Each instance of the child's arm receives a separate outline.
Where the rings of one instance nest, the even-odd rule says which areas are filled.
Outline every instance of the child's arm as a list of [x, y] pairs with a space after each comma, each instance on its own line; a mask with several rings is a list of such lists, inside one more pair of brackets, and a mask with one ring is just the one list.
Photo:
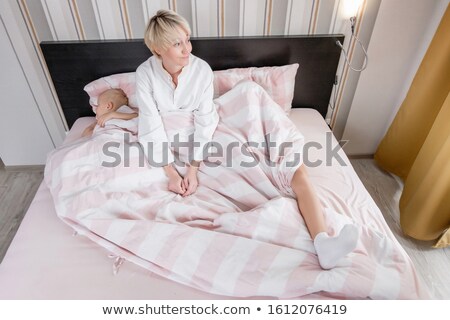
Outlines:
[[114, 111], [110, 112], [109, 112], [97, 118], [97, 124], [103, 128], [107, 120], [115, 119], [130, 120], [138, 116], [138, 114], [136, 113], [125, 113]]

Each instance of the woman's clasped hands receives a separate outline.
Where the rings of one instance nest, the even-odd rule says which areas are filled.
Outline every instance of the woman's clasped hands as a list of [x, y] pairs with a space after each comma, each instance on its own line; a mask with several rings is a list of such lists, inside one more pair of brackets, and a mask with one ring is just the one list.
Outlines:
[[189, 167], [184, 177], [182, 177], [174, 167], [170, 165], [166, 167], [166, 173], [169, 179], [168, 187], [169, 191], [179, 194], [184, 197], [188, 196], [192, 194], [197, 190], [198, 184], [198, 180], [197, 176], [198, 170], [198, 163], [194, 161]]

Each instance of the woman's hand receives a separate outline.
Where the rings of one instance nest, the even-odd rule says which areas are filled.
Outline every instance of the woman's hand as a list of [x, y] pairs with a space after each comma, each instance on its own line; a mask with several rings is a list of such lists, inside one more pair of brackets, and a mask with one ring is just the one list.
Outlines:
[[172, 165], [169, 165], [164, 167], [166, 173], [169, 179], [168, 187], [169, 191], [171, 191], [175, 193], [183, 195], [186, 191], [186, 187], [185, 187], [183, 179]]
[[198, 181], [197, 176], [199, 164], [198, 162], [194, 162], [188, 169], [188, 171], [183, 180], [184, 184], [186, 188], [186, 192], [181, 196], [185, 197], [188, 196], [194, 193], [196, 190], [198, 186]]

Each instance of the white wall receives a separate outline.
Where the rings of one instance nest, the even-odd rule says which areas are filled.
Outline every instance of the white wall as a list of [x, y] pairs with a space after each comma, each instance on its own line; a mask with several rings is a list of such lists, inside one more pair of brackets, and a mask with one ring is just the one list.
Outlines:
[[345, 148], [346, 153], [350, 155], [370, 155], [374, 153], [407, 93], [412, 81], [447, 6], [449, 0], [382, 0], [368, 49], [369, 61], [368, 68], [361, 74], [344, 131], [343, 139], [349, 141]]
[[15, 165], [29, 165], [44, 164], [47, 152], [54, 148], [51, 138], [38, 108], [23, 71], [15, 52], [5, 27], [2, 15], [0, 15], [0, 45], [1, 49], [0, 70], [0, 93], [2, 96], [2, 103], [0, 107], [0, 153], [3, 162], [6, 166]]
[[44, 164], [48, 152], [56, 146], [60, 145], [65, 137], [65, 124], [56, 101], [52, 92], [52, 87], [46, 76], [46, 69], [39, 58], [40, 48], [34, 40], [32, 30], [28, 30], [25, 20], [28, 16], [20, 10], [18, 1], [12, 0], [2, 0], [0, 4], [0, 15], [2, 27], [1, 62], [0, 94], [3, 98], [0, 108], [0, 156], [6, 166], [29, 165], [37, 165]]

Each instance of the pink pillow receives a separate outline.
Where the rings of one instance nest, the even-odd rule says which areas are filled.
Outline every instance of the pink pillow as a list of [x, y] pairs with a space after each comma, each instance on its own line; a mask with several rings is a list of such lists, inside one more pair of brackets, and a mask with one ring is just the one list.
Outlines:
[[222, 95], [230, 90], [242, 80], [252, 80], [251, 72], [253, 68], [236, 68], [232, 69], [214, 71], [214, 99]]
[[129, 102], [129, 106], [133, 108], [137, 108], [136, 86], [135, 81], [135, 72], [131, 72], [127, 73], [115, 74], [100, 78], [91, 82], [84, 87], [84, 91], [86, 91], [90, 98], [89, 102], [92, 107], [94, 112], [96, 113], [97, 104], [98, 96], [103, 92], [108, 89], [114, 89], [119, 88], [123, 90], [127, 96]]
[[299, 64], [294, 64], [276, 67], [264, 67], [258, 68], [254, 67], [248, 68], [238, 68], [219, 71], [214, 71], [214, 97], [217, 97], [232, 89], [237, 83], [243, 80], [251, 80], [257, 83], [267, 91], [267, 92], [278, 105], [280, 105], [285, 112], [289, 112], [292, 106], [292, 102], [294, 94], [295, 78]]

